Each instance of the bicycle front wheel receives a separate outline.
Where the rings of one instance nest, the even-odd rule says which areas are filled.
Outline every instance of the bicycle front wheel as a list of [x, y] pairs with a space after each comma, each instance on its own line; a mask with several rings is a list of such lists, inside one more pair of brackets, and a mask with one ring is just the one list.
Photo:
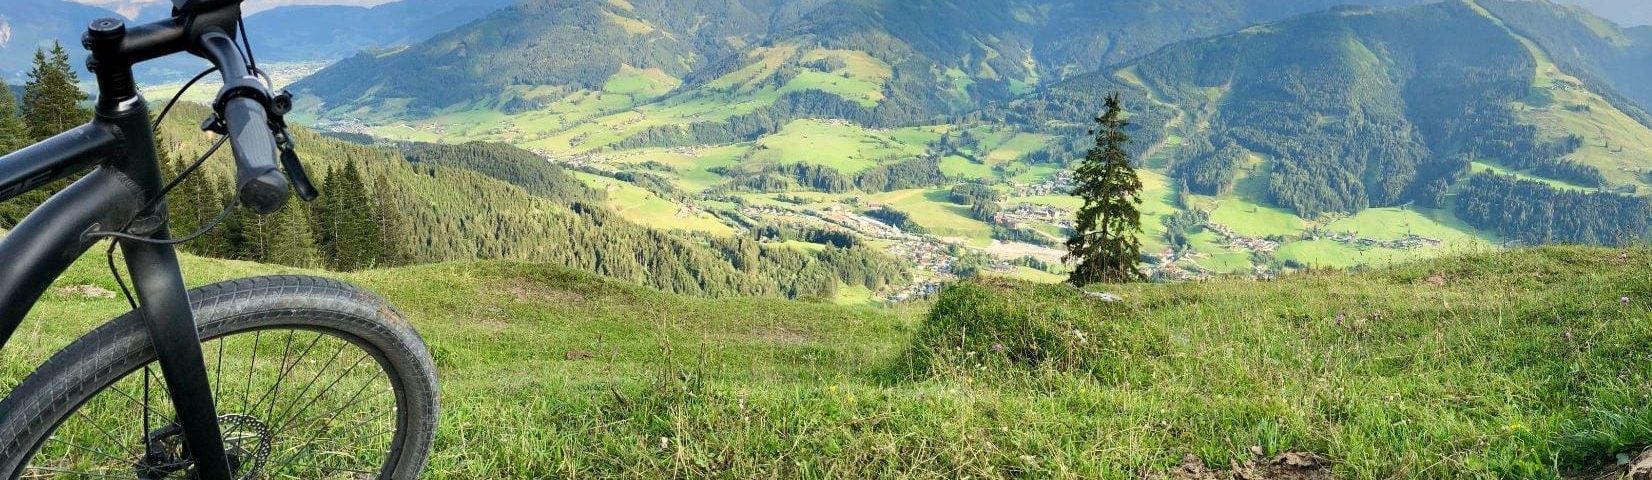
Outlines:
[[[236, 479], [293, 478], [314, 479], [417, 478], [433, 441], [438, 406], [436, 373], [427, 348], [407, 322], [379, 297], [337, 281], [310, 277], [282, 276], [229, 281], [189, 292], [227, 451]], [[0, 472], [11, 478], [194, 478], [193, 463], [174, 417], [173, 407], [147, 331], [136, 314], [130, 313], [108, 323], [59, 352], [0, 403]]]

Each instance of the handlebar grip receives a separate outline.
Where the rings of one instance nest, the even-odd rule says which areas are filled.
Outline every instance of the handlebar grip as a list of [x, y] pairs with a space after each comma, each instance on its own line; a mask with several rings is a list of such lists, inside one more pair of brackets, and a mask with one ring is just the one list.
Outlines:
[[277, 167], [277, 146], [268, 123], [268, 116], [262, 104], [254, 98], [237, 97], [228, 100], [224, 106], [224, 119], [237, 168], [236, 183], [238, 196], [246, 207], [259, 214], [273, 213], [283, 206], [288, 196], [288, 183], [286, 177]]

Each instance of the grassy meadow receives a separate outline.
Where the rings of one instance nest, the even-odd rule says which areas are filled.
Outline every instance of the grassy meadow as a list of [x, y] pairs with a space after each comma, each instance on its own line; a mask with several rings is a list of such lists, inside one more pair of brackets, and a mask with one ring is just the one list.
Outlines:
[[[1356, 273], [1315, 271], [1266, 282], [1239, 280], [1117, 286], [1120, 302], [1106, 303], [1068, 288], [994, 279], [954, 287], [932, 304], [890, 309], [752, 299], [712, 300], [672, 296], [563, 269], [512, 263], [451, 263], [339, 275], [387, 296], [414, 321], [430, 343], [442, 375], [444, 414], [430, 478], [663, 477], [1137, 478], [1172, 472], [1188, 454], [1219, 470], [1254, 453], [1310, 452], [1323, 456], [1336, 478], [1549, 478], [1598, 471], [1620, 454], [1635, 455], [1652, 439], [1652, 251], [1557, 247], [1450, 257]], [[93, 325], [120, 312], [123, 301], [52, 292], [0, 355], [0, 390], [7, 389], [50, 353]], [[314, 273], [261, 265], [186, 257], [185, 270], [193, 284], [273, 272]], [[88, 257], [58, 283], [114, 288], [98, 258]]]

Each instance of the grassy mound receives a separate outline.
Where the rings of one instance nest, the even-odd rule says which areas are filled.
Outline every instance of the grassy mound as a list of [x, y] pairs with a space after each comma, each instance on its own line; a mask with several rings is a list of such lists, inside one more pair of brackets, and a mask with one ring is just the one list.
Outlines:
[[[512, 263], [456, 263], [364, 272], [343, 277], [384, 294], [414, 321], [437, 353], [445, 408], [428, 478], [1102, 478], [1133, 479], [1198, 469], [1183, 458], [1198, 458], [1213, 471], [1260, 460], [1316, 454], [1337, 478], [1550, 478], [1599, 470], [1621, 453], [1633, 456], [1652, 444], [1652, 250], [1549, 248], [1435, 260], [1361, 273], [1321, 272], [1267, 282], [1233, 281], [1117, 287], [1123, 302], [1105, 303], [1070, 289], [1003, 281], [958, 285], [928, 312], [853, 308], [759, 299], [696, 299], [669, 295], [562, 269]], [[122, 310], [122, 300], [55, 289], [0, 355], [0, 393], [67, 340]], [[186, 258], [185, 271], [195, 283], [280, 270], [264, 265]], [[97, 257], [74, 268], [57, 286], [114, 288]], [[905, 365], [908, 381], [888, 382], [888, 365]]]
[[1164, 353], [1165, 336], [1152, 325], [1141, 322], [1139, 312], [1121, 302], [1109, 302], [1086, 296], [1068, 286], [1035, 284], [996, 279], [986, 279], [950, 287], [938, 299], [893, 370], [896, 375], [907, 378], [1009, 371], [1045, 371], [1083, 373], [1107, 380], [1118, 380], [1128, 375], [1135, 363]]

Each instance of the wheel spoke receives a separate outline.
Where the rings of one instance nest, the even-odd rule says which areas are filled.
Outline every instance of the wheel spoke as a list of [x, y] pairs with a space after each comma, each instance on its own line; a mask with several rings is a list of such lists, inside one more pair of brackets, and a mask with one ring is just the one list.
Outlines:
[[[259, 468], [259, 478], [324, 478], [376, 476], [398, 434], [396, 416], [399, 407], [393, 381], [379, 360], [361, 344], [323, 331], [291, 329], [261, 329], [212, 339], [217, 345], [206, 352], [213, 381], [211, 388], [224, 430], [226, 450], [242, 459], [243, 473]], [[174, 472], [166, 478], [185, 474], [190, 464], [170, 409], [170, 393], [164, 387], [164, 376], [151, 361], [99, 389], [47, 436], [19, 478], [132, 478], [147, 463]], [[347, 361], [351, 349], [359, 350], [355, 359]], [[244, 377], [226, 381], [225, 374]], [[272, 336], [270, 343], [262, 340], [265, 333]], [[242, 402], [237, 407], [226, 396]]]

